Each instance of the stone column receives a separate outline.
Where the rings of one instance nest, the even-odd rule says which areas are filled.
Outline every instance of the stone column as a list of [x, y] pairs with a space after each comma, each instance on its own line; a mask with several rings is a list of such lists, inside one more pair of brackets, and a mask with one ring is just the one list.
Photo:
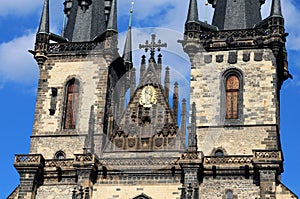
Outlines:
[[[76, 170], [78, 180], [77, 182], [77, 186], [74, 190], [73, 193], [77, 198], [82, 196], [85, 195], [85, 198], [91, 198], [93, 188], [93, 184], [95, 183], [97, 179], [98, 167], [99, 162], [98, 161], [94, 155], [88, 153], [86, 154], [76, 154], [75, 156], [73, 165]], [[76, 188], [78, 190], [78, 194], [76, 190]]]
[[202, 160], [199, 156], [198, 152], [194, 151], [187, 151], [182, 157], [179, 163], [183, 171], [184, 176], [183, 177], [183, 183], [182, 188], [181, 199], [198, 199], [199, 197], [199, 183], [200, 169], [202, 164]]
[[264, 198], [275, 199], [276, 197], [276, 170], [261, 170], [259, 171], [260, 181], [260, 196], [262, 199]]
[[14, 165], [20, 175], [20, 188], [18, 196], [18, 199], [30, 199], [35, 198], [37, 187], [43, 183], [43, 175], [44, 159], [42, 155], [38, 154], [28, 154], [26, 155], [16, 155]]

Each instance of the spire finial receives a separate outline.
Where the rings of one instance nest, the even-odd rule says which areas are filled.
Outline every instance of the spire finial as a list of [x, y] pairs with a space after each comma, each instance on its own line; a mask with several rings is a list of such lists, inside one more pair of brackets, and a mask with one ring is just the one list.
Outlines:
[[39, 27], [38, 32], [39, 33], [49, 33], [49, 0], [45, 0], [44, 3], [43, 10], [41, 18]]
[[131, 34], [132, 19], [133, 11], [134, 1], [131, 2], [130, 16], [128, 30], [124, 47], [123, 56], [123, 58], [125, 62], [125, 64], [129, 64], [131, 66], [127, 66], [128, 69], [132, 68], [132, 62], [133, 64], [132, 57], [132, 32]]
[[208, 4], [209, 6], [208, 0], [207, 0], [205, 4], [205, 21], [203, 22], [207, 23], [208, 21]]
[[272, 3], [271, 11], [270, 16], [277, 16], [282, 17], [281, 2], [280, 0], [273, 0]]
[[133, 26], [132, 25], [132, 21], [133, 11], [134, 5], [134, 1], [131, 2], [130, 16], [129, 23], [129, 27]]
[[197, 0], [190, 0], [189, 9], [186, 23], [193, 22], [198, 22], [199, 20], [198, 13]]
[[151, 36], [151, 42], [150, 44], [148, 40], [147, 39], [145, 44], [140, 44], [139, 47], [140, 49], [144, 48], [146, 53], [150, 48], [150, 56], [151, 54], [150, 60], [154, 60], [155, 50], [156, 48], [158, 52], [159, 51], [160, 51], [162, 47], [167, 47], [167, 43], [162, 43], [160, 39], [159, 39], [157, 43], [156, 44], [155, 38], [156, 40], [156, 36], [157, 35], [153, 34]]

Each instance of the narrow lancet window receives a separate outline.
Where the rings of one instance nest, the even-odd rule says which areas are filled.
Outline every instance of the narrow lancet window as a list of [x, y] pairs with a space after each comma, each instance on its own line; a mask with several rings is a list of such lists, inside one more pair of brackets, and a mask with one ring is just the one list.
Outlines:
[[226, 83], [226, 119], [238, 119], [238, 101], [240, 88], [239, 87], [239, 80], [237, 76], [235, 75], [231, 75], [227, 78]]
[[66, 99], [64, 117], [64, 129], [74, 129], [76, 128], [77, 116], [78, 110], [79, 92], [79, 83], [76, 79], [72, 78], [67, 84], [66, 89]]

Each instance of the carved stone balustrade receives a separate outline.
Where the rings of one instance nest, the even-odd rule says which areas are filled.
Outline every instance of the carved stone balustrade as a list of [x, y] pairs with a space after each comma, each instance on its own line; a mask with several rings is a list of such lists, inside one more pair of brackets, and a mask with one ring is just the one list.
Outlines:
[[220, 157], [210, 156], [206, 156], [204, 159], [204, 165], [247, 165], [252, 164], [252, 160], [253, 160], [252, 156], [226, 156]]
[[96, 166], [100, 165], [100, 164], [99, 160], [93, 155], [91, 154], [75, 154], [73, 165], [73, 166], [77, 167], [80, 166]]
[[15, 156], [14, 166], [17, 168], [18, 167], [27, 167], [25, 166], [32, 167], [43, 167], [45, 164], [45, 160], [41, 154], [19, 154]]
[[80, 52], [84, 52], [88, 53], [89, 51], [99, 49], [103, 49], [103, 43], [91, 42], [74, 42], [70, 43], [53, 43], [49, 44], [49, 48], [48, 53], [50, 54], [54, 54], [66, 52], [75, 52], [73, 53]]
[[45, 163], [45, 167], [66, 167], [68, 168], [73, 167], [74, 159], [48, 159], [50, 160], [46, 160]]

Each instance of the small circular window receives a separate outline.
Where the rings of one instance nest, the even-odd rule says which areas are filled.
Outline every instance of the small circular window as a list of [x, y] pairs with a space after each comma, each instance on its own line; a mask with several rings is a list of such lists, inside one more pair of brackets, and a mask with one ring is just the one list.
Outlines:
[[62, 151], [58, 151], [57, 153], [56, 151], [55, 158], [56, 159], [65, 159], [66, 157], [65, 153]]
[[222, 150], [218, 150], [215, 152], [215, 156], [220, 157], [224, 156], [224, 154]]

